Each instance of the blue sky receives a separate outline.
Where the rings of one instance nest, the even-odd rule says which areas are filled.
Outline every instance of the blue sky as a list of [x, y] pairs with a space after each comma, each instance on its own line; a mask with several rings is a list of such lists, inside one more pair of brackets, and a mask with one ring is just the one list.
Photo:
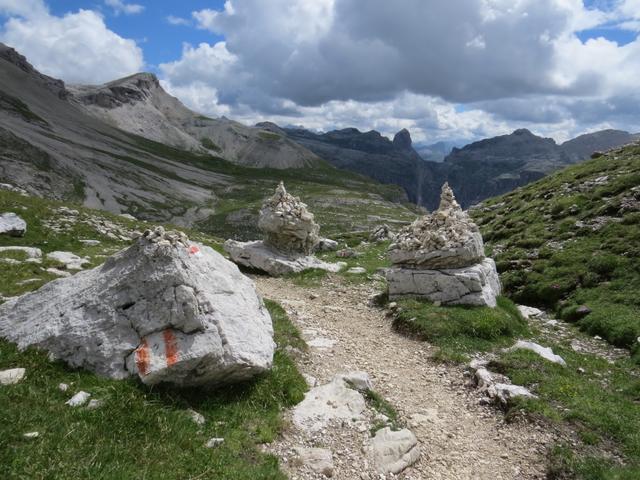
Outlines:
[[640, 73], [640, 0], [452, 0], [195, 0], [191, 1], [147, 0], [0, 0], [0, 40], [20, 50], [40, 71], [71, 83], [102, 83], [143, 70], [156, 72], [165, 89], [192, 109], [211, 116], [224, 115], [249, 124], [267, 120], [321, 130], [354, 126], [362, 130], [376, 129], [389, 136], [406, 127], [415, 140], [429, 142], [453, 139], [473, 139], [507, 133], [520, 127], [561, 140], [589, 131], [612, 127], [640, 132], [640, 92], [636, 86]]

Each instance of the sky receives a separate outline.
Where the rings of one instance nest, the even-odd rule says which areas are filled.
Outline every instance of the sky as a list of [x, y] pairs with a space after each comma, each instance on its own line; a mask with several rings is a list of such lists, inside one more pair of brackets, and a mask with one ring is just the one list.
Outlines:
[[472, 140], [508, 133], [520, 127], [562, 141], [583, 133], [612, 127], [640, 133], [640, 0], [183, 0], [0, 0], [0, 40], [20, 51], [38, 70], [71, 83], [102, 83], [140, 71], [155, 72], [165, 89], [192, 109], [210, 116], [225, 116], [250, 124], [266, 120], [323, 131], [354, 126], [363, 131], [375, 129], [389, 136], [406, 127], [416, 142], [431, 143], [442, 140]]

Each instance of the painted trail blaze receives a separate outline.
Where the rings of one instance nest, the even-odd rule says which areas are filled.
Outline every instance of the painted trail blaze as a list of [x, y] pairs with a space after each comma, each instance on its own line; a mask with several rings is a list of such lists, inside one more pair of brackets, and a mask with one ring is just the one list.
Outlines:
[[140, 346], [136, 349], [135, 356], [136, 365], [138, 372], [142, 375], [147, 375], [149, 369], [150, 359], [149, 348], [146, 339], [143, 338]]
[[166, 362], [168, 367], [174, 364], [178, 361], [178, 352], [175, 334], [170, 330], [164, 330], [163, 334], [165, 345], [165, 350]]
[[200, 250], [198, 246], [194, 245], [193, 245], [188, 249], [189, 255], [196, 255], [200, 253]]

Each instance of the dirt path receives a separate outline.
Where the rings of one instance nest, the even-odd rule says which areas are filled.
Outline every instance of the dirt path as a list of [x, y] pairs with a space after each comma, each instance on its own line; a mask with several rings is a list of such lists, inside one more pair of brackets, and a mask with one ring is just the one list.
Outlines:
[[[422, 453], [419, 461], [398, 476], [407, 479], [536, 479], [545, 477], [545, 449], [552, 441], [552, 435], [534, 425], [505, 423], [502, 414], [492, 407], [481, 404], [481, 395], [467, 386], [462, 368], [442, 365], [430, 359], [434, 349], [428, 344], [409, 339], [394, 332], [383, 311], [368, 306], [368, 299], [374, 292], [373, 285], [350, 285], [339, 277], [333, 277], [317, 287], [298, 287], [288, 280], [256, 277], [255, 281], [263, 297], [279, 301], [308, 339], [319, 337], [336, 341], [330, 348], [310, 348], [310, 355], [299, 362], [301, 371], [318, 379], [319, 384], [328, 382], [336, 373], [355, 370], [368, 371], [376, 390], [395, 406], [419, 440]], [[331, 448], [338, 459], [334, 479], [385, 478], [370, 473], [367, 463], [362, 463], [362, 444], [345, 434], [345, 438], [325, 433], [314, 440], [315, 446]], [[276, 449], [292, 478], [314, 478], [307, 472], [298, 471], [290, 464], [292, 449], [301, 439], [291, 432]], [[410, 420], [416, 414], [420, 414], [419, 421]]]

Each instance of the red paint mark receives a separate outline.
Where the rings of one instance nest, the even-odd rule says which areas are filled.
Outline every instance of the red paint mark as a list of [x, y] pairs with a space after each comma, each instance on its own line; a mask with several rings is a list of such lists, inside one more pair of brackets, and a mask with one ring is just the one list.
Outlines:
[[178, 361], [178, 350], [177, 345], [176, 338], [172, 330], [164, 330], [163, 334], [165, 345], [165, 352], [167, 367], [170, 367]]
[[195, 255], [201, 252], [198, 246], [194, 245], [193, 245], [188, 249], [188, 253], [191, 255]]
[[143, 338], [141, 345], [137, 348], [135, 352], [135, 356], [136, 364], [138, 372], [142, 375], [147, 375], [149, 370], [150, 358], [148, 345], [146, 339]]

